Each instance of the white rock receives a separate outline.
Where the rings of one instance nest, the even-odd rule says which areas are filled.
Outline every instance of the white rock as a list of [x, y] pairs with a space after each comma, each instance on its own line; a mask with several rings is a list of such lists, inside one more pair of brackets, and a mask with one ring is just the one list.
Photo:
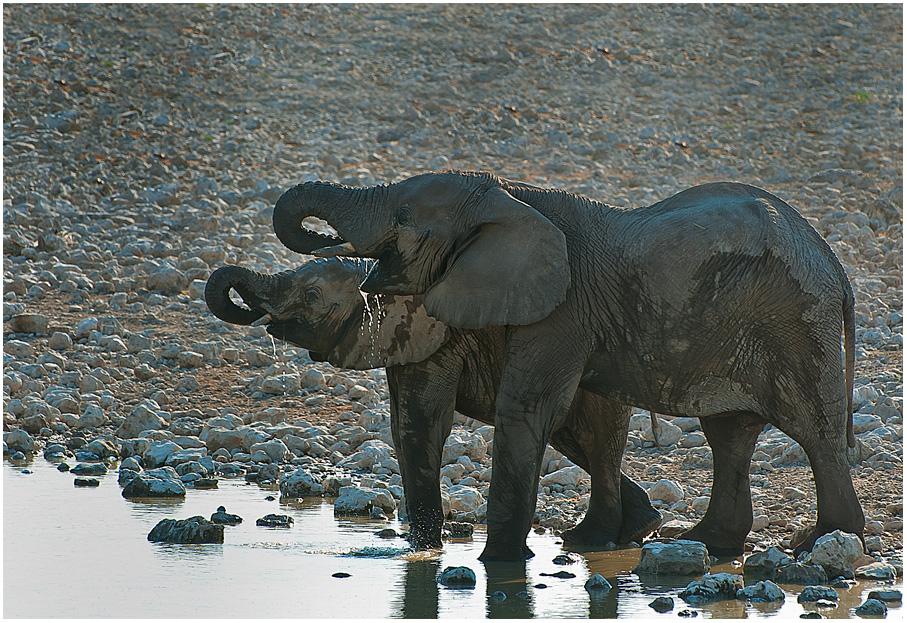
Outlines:
[[78, 421], [78, 428], [96, 428], [101, 426], [108, 420], [103, 410], [98, 405], [92, 404], [86, 405], [86, 407]]
[[442, 454], [442, 464], [454, 462], [461, 456], [466, 456], [475, 461], [481, 460], [486, 456], [487, 448], [487, 444], [482, 435], [467, 432], [451, 434], [446, 441]]
[[684, 495], [683, 489], [679, 484], [667, 479], [661, 479], [654, 484], [648, 491], [649, 498], [653, 501], [659, 501], [672, 504], [683, 499]]
[[283, 497], [294, 498], [318, 496], [322, 495], [326, 490], [315, 477], [303, 468], [299, 468], [294, 472], [280, 476], [278, 483], [280, 492]]
[[459, 513], [467, 513], [471, 512], [476, 513], [481, 505], [485, 503], [484, 497], [476, 488], [460, 485], [454, 485], [448, 489], [447, 493], [450, 504], [450, 512], [456, 516]]
[[710, 565], [709, 556], [705, 545], [699, 542], [684, 540], [678, 540], [673, 542], [663, 543], [646, 543], [642, 548], [638, 564], [634, 571], [638, 574], [684, 575], [702, 575], [708, 572]]
[[540, 486], [550, 486], [555, 484], [571, 488], [575, 487], [583, 480], [590, 480], [590, 477], [581, 467], [575, 466], [573, 467], [565, 467], [545, 476], [540, 479]]
[[128, 414], [116, 433], [119, 438], [131, 438], [138, 437], [141, 432], [148, 430], [159, 430], [167, 427], [168, 423], [164, 418], [156, 402], [149, 400], [145, 400], [138, 405]]
[[387, 490], [352, 486], [340, 487], [339, 495], [334, 505], [335, 513], [342, 514], [368, 515], [372, 507], [376, 507], [388, 514], [395, 512], [396, 503], [392, 495]]
[[169, 440], [153, 442], [145, 451], [142, 456], [145, 466], [149, 468], [155, 468], [166, 464], [167, 459], [173, 454], [182, 450], [179, 445]]
[[829, 578], [833, 578], [842, 575], [848, 577], [853, 574], [853, 563], [863, 555], [863, 545], [859, 537], [855, 535], [837, 530], [822, 536], [817, 539], [807, 560], [824, 568]]
[[253, 455], [257, 452], [262, 452], [274, 463], [286, 462], [290, 457], [290, 452], [286, 445], [278, 439], [252, 444], [250, 451]]

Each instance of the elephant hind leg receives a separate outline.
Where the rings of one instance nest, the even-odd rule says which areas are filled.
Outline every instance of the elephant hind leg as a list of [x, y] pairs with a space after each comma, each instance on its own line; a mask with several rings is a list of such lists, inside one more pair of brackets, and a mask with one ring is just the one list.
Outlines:
[[792, 544], [796, 554], [811, 550], [817, 538], [825, 534], [836, 530], [856, 534], [862, 541], [865, 518], [850, 477], [844, 446], [844, 438], [842, 434], [836, 439], [823, 438], [810, 443], [801, 443], [810, 461], [816, 487], [817, 511], [817, 520], [813, 530], [798, 542]]
[[756, 441], [766, 421], [755, 413], [747, 412], [735, 412], [701, 418], [701, 425], [713, 453], [713, 483], [708, 509], [700, 522], [684, 534], [681, 538], [703, 542], [713, 556], [737, 556], [743, 553], [745, 540], [752, 526], [753, 517], [749, 478], [749, 468]]

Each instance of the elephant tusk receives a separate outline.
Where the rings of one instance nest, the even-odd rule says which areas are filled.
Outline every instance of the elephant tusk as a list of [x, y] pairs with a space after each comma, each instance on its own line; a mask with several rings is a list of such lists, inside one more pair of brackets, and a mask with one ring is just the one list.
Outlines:
[[346, 242], [342, 244], [315, 250], [311, 255], [321, 258], [330, 258], [340, 256], [351, 256], [356, 254], [357, 252], [353, 244], [349, 242]]
[[251, 326], [255, 327], [264, 325], [269, 324], [272, 320], [271, 314], [265, 314], [265, 315], [251, 323], [250, 327]]

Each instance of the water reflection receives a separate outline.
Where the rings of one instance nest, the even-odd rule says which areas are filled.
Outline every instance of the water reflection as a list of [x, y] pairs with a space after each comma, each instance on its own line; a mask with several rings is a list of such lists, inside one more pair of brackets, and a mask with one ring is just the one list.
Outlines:
[[399, 616], [405, 618], [428, 619], [437, 619], [439, 614], [439, 589], [437, 579], [440, 569], [440, 563], [435, 560], [412, 560], [405, 563], [402, 581], [402, 603], [399, 609]]
[[528, 589], [526, 566], [525, 560], [519, 562], [485, 562], [484, 565], [487, 579], [486, 588], [487, 618], [534, 618], [533, 598]]

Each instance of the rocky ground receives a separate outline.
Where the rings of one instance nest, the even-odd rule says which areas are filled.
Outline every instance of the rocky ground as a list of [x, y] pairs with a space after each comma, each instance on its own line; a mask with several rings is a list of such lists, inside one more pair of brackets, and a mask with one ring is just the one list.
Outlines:
[[[202, 299], [204, 281], [213, 269], [229, 262], [272, 273], [306, 261], [280, 245], [269, 224], [273, 202], [288, 186], [314, 178], [365, 186], [444, 168], [486, 169], [508, 178], [579, 192], [618, 206], [647, 205], [696, 183], [733, 179], [765, 187], [802, 211], [831, 244], [855, 285], [857, 320], [856, 434], [853, 477], [867, 516], [867, 548], [879, 558], [902, 556], [902, 7], [895, 5], [340, 5], [6, 5], [4, 11], [4, 163], [3, 196], [4, 430], [11, 451], [61, 444], [71, 451], [100, 437], [111, 442], [120, 454], [147, 454], [145, 463], [167, 463], [169, 449], [203, 448], [222, 475], [259, 472], [264, 479], [302, 467], [334, 489], [351, 482], [401, 495], [387, 424], [387, 394], [383, 371], [350, 372], [311, 362], [305, 351], [270, 341], [263, 328], [237, 329], [214, 319]], [[711, 479], [710, 453], [694, 420], [663, 421], [656, 447], [646, 415], [635, 416], [624, 464], [666, 514], [665, 535], [702, 516]], [[759, 438], [751, 475], [756, 521], [753, 546], [782, 545], [815, 518], [815, 493], [801, 449], [782, 433], [770, 429]], [[494, 431], [460, 418], [444, 476], [455, 519], [482, 520]], [[584, 475], [551, 450], [540, 494], [540, 527], [558, 531], [580, 518], [589, 488]]]

